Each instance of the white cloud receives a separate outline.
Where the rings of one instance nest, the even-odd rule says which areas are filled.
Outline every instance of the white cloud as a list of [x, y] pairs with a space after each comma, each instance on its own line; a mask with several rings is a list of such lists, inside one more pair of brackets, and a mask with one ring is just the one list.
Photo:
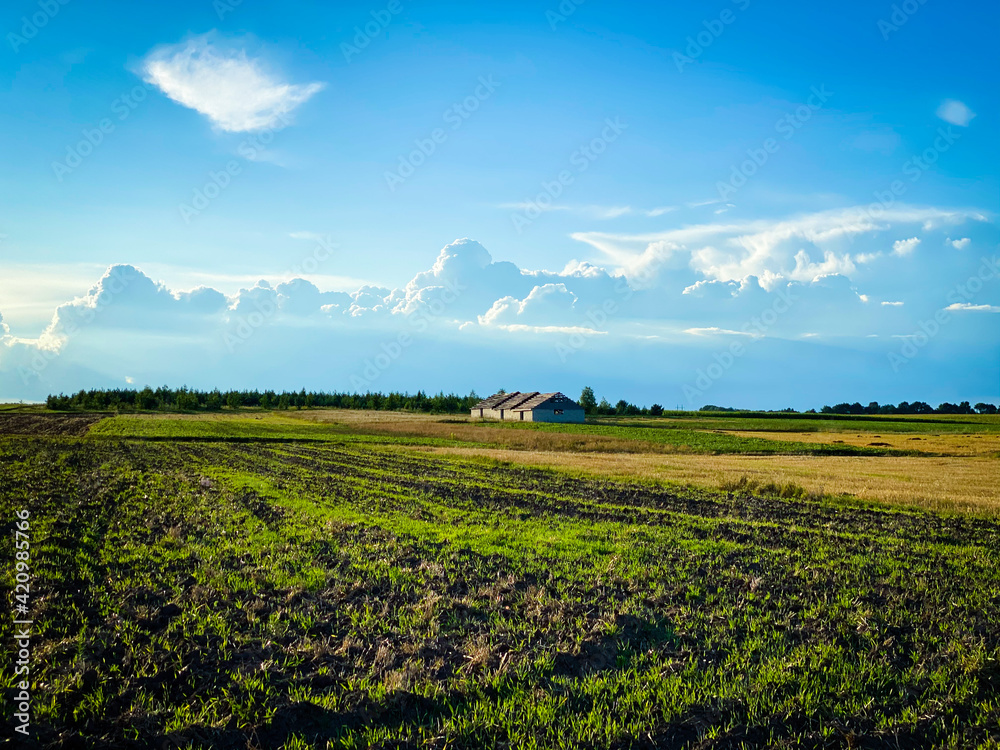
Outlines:
[[969, 303], [956, 303], [950, 305], [945, 309], [949, 311], [981, 312], [994, 313], [1000, 313], [1000, 306], [989, 305], [985, 304], [976, 305]]
[[244, 49], [230, 42], [218, 41], [211, 35], [202, 35], [181, 43], [157, 48], [147, 55], [142, 66], [146, 80], [161, 89], [169, 98], [208, 117], [215, 126], [224, 131], [239, 132], [287, 126], [291, 112], [325, 87], [324, 83], [292, 84], [268, 71], [262, 59], [249, 57]]
[[969, 123], [976, 115], [967, 105], [960, 101], [948, 99], [944, 101], [940, 106], [936, 113], [938, 117], [956, 126], [967, 127]]
[[967, 237], [954, 240], [950, 238], [946, 238], [946, 244], [950, 244], [954, 248], [958, 250], [963, 250], [970, 244], [971, 240]]
[[649, 209], [636, 208], [628, 205], [611, 206], [595, 205], [572, 205], [548, 203], [544, 204], [533, 201], [516, 202], [499, 204], [498, 208], [526, 212], [529, 217], [537, 213], [558, 212], [568, 212], [597, 219], [606, 220], [614, 219], [626, 216], [636, 215], [655, 218], [677, 210], [677, 206], [662, 206]]
[[731, 335], [757, 337], [754, 333], [743, 331], [739, 331], [717, 327], [697, 327], [685, 329], [684, 333], [697, 336], [720, 335]]
[[528, 295], [522, 300], [509, 296], [497, 300], [485, 314], [478, 317], [479, 323], [484, 326], [493, 325], [505, 327], [521, 325], [538, 326], [555, 321], [568, 324], [578, 320], [578, 315], [574, 309], [577, 299], [576, 295], [569, 291], [564, 283], [555, 284], [551, 283], [534, 287]]
[[882, 301], [880, 305], [884, 306], [899, 307], [905, 304], [901, 301]]
[[911, 254], [916, 248], [920, 244], [921, 240], [915, 236], [911, 238], [902, 240], [898, 240], [893, 243], [893, 247], [892, 254], [898, 257], [905, 257]]
[[[931, 207], [913, 207], [900, 204], [880, 212], [877, 219], [865, 206], [823, 211], [780, 219], [737, 220], [685, 226], [661, 232], [629, 235], [604, 232], [578, 232], [570, 236], [592, 246], [617, 266], [617, 270], [639, 286], [651, 286], [662, 272], [687, 268], [703, 277], [720, 280], [738, 280], [754, 275], [767, 286], [784, 279], [808, 282], [823, 274], [851, 275], [856, 271], [855, 252], [848, 244], [900, 226], [959, 224], [969, 219], [986, 220], [982, 212], [962, 209], [949, 210]], [[867, 262], [878, 256], [861, 252], [859, 262]]]
[[[738, 384], [743, 394], [782, 377], [781, 400], [820, 368], [832, 378], [871, 377], [848, 341], [873, 334], [873, 324], [854, 282], [839, 273], [803, 282], [749, 277], [729, 281], [699, 277], [687, 266], [647, 289], [638, 289], [596, 265], [572, 261], [560, 272], [526, 270], [493, 258], [481, 244], [465, 238], [449, 245], [402, 289], [368, 284], [350, 293], [323, 290], [310, 280], [252, 283], [231, 295], [205, 288], [184, 292], [130, 266], [112, 267], [88, 293], [59, 307], [45, 338], [28, 338], [0, 317], [0, 396], [43, 399], [47, 393], [121, 384], [125, 373], [138, 385], [167, 383], [206, 387], [412, 388], [465, 389], [501, 379], [510, 383], [528, 370], [558, 382], [586, 375], [626, 385], [647, 377], [651, 393], [661, 398], [665, 383], [679, 385], [709, 361], [711, 342], [764, 339], [760, 362], [750, 355], [740, 369], [754, 372]], [[1000, 306], [966, 305], [951, 309], [969, 310], [967, 326], [982, 328], [974, 346], [994, 346], [998, 330], [987, 317], [970, 312], [1000, 312]], [[799, 347], [828, 341], [843, 341], [820, 366]], [[587, 346], [572, 345], [572, 359], [561, 360], [554, 347], [585, 335]], [[384, 373], [371, 370], [378, 356], [393, 360]], [[779, 313], [773, 325], [759, 326], [770, 310]], [[812, 369], [789, 372], [806, 359]], [[891, 329], [875, 329], [887, 343]], [[669, 357], [659, 342], [670, 342]]]

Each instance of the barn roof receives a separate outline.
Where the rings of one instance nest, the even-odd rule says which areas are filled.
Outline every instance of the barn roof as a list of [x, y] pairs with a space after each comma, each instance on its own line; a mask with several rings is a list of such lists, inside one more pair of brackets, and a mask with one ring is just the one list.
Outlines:
[[473, 408], [480, 409], [503, 409], [513, 411], [530, 411], [544, 404], [557, 408], [581, 409], [576, 402], [559, 392], [542, 393], [538, 392], [514, 392], [507, 394], [496, 394], [480, 402]]

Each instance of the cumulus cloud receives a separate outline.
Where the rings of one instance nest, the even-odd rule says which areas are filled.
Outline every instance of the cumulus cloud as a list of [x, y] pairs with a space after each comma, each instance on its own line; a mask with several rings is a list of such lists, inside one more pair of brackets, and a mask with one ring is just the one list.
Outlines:
[[971, 242], [970, 238], [961, 238], [953, 240], [950, 237], [946, 239], [946, 243], [950, 245], [955, 249], [960, 250], [964, 250]]
[[921, 240], [917, 237], [913, 237], [908, 239], [898, 240], [893, 243], [892, 250], [893, 255], [900, 257], [905, 257], [911, 254], [916, 248], [920, 244]]
[[956, 126], [967, 127], [969, 123], [976, 115], [967, 105], [960, 101], [948, 99], [944, 101], [939, 107], [936, 113], [938, 117], [947, 122]]
[[297, 84], [288, 82], [268, 70], [262, 59], [249, 57], [246, 50], [234, 42], [227, 42], [212, 35], [202, 35], [178, 44], [163, 46], [151, 51], [143, 61], [142, 70], [147, 81], [155, 85], [171, 99], [208, 117], [215, 127], [228, 132], [241, 132], [281, 127], [288, 124], [291, 113], [325, 86], [320, 82]]
[[570, 236], [591, 246], [617, 266], [617, 270], [638, 286], [652, 286], [665, 272], [676, 273], [686, 269], [696, 276], [724, 280], [737, 280], [753, 275], [767, 287], [784, 279], [807, 282], [823, 274], [855, 275], [856, 263], [873, 261], [879, 255], [851, 245], [857, 241], [890, 231], [895, 227], [917, 225], [927, 231], [943, 225], [960, 224], [970, 219], [986, 220], [981, 212], [898, 205], [892, 208], [879, 209], [877, 217], [865, 206], [816, 212], [783, 219], [722, 222], [686, 226], [661, 232], [629, 235], [604, 232], [579, 232]]
[[[464, 238], [447, 246], [402, 288], [363, 284], [352, 292], [324, 291], [311, 280], [259, 281], [228, 295], [206, 286], [186, 291], [173, 289], [132, 266], [112, 266], [85, 295], [57, 307], [49, 328], [37, 339], [17, 338], [0, 317], [0, 389], [4, 397], [39, 397], [61, 390], [122, 384], [125, 373], [138, 384], [185, 383], [202, 386], [366, 388], [448, 386], [444, 379], [473, 371], [492, 379], [508, 366], [560, 373], [571, 361], [556, 354], [558, 344], [585, 336], [587, 347], [569, 346], [572, 362], [589, 362], [591, 376], [630, 378], [647, 367], [658, 378], [680, 367], [682, 380], [725, 336], [753, 337], [755, 348], [774, 353], [777, 342], [832, 341], [863, 340], [880, 332], [886, 342], [914, 304], [913, 316], [924, 315], [915, 300], [893, 315], [873, 316], [868, 296], [844, 273], [820, 273], [824, 261], [790, 253], [791, 269], [809, 264], [807, 280], [748, 275], [737, 279], [707, 278], [691, 269], [680, 242], [658, 246], [677, 276], [664, 276], [641, 288], [593, 263], [572, 261], [559, 271], [530, 270], [496, 259], [478, 242]], [[986, 329], [977, 342], [996, 334], [986, 317], [968, 314], [962, 324]], [[383, 377], [376, 362], [391, 363], [404, 356], [406, 364]], [[995, 312], [1000, 309], [987, 305], [963, 305], [949, 309]], [[837, 254], [830, 268], [844, 266]], [[367, 371], [363, 384], [353, 378]]]
[[511, 296], [497, 300], [485, 314], [478, 317], [479, 324], [486, 326], [540, 326], [556, 324], [569, 325], [578, 321], [578, 316], [574, 308], [577, 301], [576, 295], [569, 291], [564, 283], [556, 284], [551, 283], [534, 287], [523, 301]]

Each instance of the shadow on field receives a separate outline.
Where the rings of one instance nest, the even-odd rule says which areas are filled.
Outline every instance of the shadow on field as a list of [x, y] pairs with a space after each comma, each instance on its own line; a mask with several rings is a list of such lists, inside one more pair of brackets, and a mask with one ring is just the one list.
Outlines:
[[645, 621], [632, 615], [619, 614], [615, 616], [615, 625], [617, 632], [583, 642], [578, 653], [561, 652], [556, 655], [553, 676], [562, 677], [583, 677], [624, 665], [634, 653], [640, 653], [652, 647], [676, 641], [672, 628], [666, 620], [658, 622]]
[[[413, 722], [423, 723], [430, 718], [447, 712], [448, 698], [430, 699], [404, 691], [397, 691], [387, 696], [385, 703], [377, 703], [365, 696], [348, 712], [338, 712], [307, 702], [292, 703], [277, 710], [270, 723], [248, 732], [240, 729], [221, 729], [206, 727], [191, 727], [183, 731], [160, 736], [151, 740], [151, 747], [174, 748], [202, 745], [225, 750], [253, 746], [278, 748], [294, 737], [304, 738], [309, 742], [318, 743], [339, 739], [345, 731], [366, 728], [397, 728]], [[393, 747], [416, 747], [406, 743], [396, 743]]]

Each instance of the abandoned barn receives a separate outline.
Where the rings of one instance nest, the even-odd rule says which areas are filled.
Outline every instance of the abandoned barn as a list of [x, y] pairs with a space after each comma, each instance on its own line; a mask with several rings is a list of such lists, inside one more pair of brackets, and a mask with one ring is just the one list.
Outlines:
[[511, 421], [554, 422], [584, 423], [585, 415], [584, 409], [571, 399], [559, 392], [550, 393], [532, 392], [497, 393], [479, 403], [471, 410], [471, 417]]

